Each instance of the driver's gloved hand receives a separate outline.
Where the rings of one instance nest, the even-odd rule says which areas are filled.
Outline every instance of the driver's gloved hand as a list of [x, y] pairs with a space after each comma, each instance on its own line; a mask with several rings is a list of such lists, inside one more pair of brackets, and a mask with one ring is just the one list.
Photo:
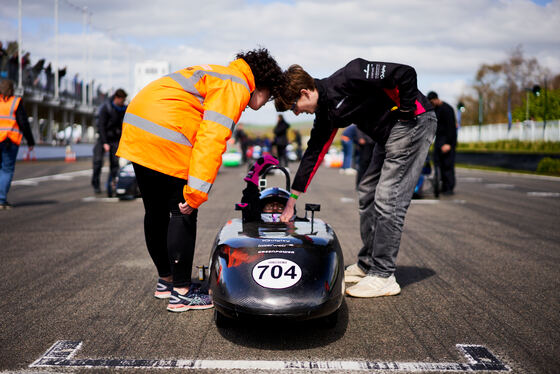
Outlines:
[[278, 165], [279, 161], [274, 157], [270, 155], [265, 155], [257, 160], [253, 166], [252, 166], [247, 175], [244, 179], [247, 183], [248, 182], [254, 183], [258, 187], [258, 181], [259, 177], [269, 165]]

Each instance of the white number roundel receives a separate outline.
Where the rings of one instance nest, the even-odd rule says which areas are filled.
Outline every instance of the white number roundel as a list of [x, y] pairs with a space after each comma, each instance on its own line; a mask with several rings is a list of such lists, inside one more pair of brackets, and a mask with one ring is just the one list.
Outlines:
[[272, 258], [260, 262], [253, 268], [252, 275], [254, 280], [260, 285], [266, 288], [279, 289], [287, 288], [292, 286], [300, 280], [302, 273], [301, 268], [295, 262], [281, 258]]

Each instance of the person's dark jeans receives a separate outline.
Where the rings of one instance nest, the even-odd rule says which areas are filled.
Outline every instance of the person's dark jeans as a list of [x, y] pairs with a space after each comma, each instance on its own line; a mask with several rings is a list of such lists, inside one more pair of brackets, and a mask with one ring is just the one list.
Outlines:
[[19, 146], [8, 139], [0, 142], [0, 204], [7, 204], [7, 195], [10, 188], [15, 169], [15, 165], [18, 152]]
[[[93, 171], [91, 183], [94, 189], [98, 190], [100, 187], [100, 177], [104, 159], [105, 151], [103, 147], [103, 143], [99, 139], [94, 147], [93, 152]], [[119, 166], [119, 158], [116, 154], [118, 147], [118, 141], [108, 143], [110, 147], [109, 154], [109, 162], [110, 170], [107, 183], [110, 187], [111, 182], [116, 180], [118, 174]]]
[[182, 215], [177, 204], [184, 202], [183, 189], [187, 181], [152, 170], [135, 163], [133, 163], [138, 185], [140, 190], [145, 210], [144, 227], [146, 245], [160, 277], [166, 277], [172, 275], [174, 287], [188, 287], [191, 283], [192, 268], [196, 238], [197, 212], [196, 208], [190, 215]]
[[437, 120], [433, 111], [429, 111], [410, 121], [399, 121], [394, 126], [387, 141], [384, 145], [377, 143], [374, 148], [372, 158], [368, 168], [364, 174], [358, 187], [360, 222], [360, 229], [363, 246], [358, 255], [358, 265], [366, 274], [388, 277], [396, 270], [396, 260], [400, 245], [401, 237], [406, 213], [430, 146], [434, 138], [437, 124]]
[[342, 140], [341, 143], [342, 143], [343, 159], [342, 169], [347, 169], [352, 167], [353, 149], [353, 142], [352, 140], [346, 141]]

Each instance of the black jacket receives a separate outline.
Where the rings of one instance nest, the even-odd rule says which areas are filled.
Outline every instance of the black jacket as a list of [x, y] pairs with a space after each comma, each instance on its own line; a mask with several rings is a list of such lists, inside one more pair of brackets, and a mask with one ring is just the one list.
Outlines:
[[125, 112], [126, 112], [126, 106], [119, 108], [112, 103], [113, 97], [102, 104], [98, 111], [97, 126], [97, 130], [99, 134], [99, 141], [103, 144], [118, 142], [120, 139], [122, 131], [122, 124]]
[[443, 101], [442, 105], [435, 107], [435, 111], [437, 118], [437, 126], [435, 142], [435, 147], [439, 147], [439, 148], [445, 144], [450, 144], [453, 148], [456, 146], [457, 136], [455, 113], [452, 107]]
[[288, 145], [288, 141], [287, 132], [290, 126], [286, 121], [282, 119], [282, 120], [278, 121], [278, 122], [274, 129], [275, 138], [274, 141], [275, 144], [281, 146], [286, 146]]
[[353, 123], [376, 142], [385, 143], [395, 122], [400, 119], [406, 120], [433, 109], [429, 101], [417, 88], [417, 77], [414, 69], [406, 65], [383, 62], [372, 62], [361, 59], [355, 59], [329, 77], [315, 81], [319, 95], [319, 99], [314, 123], [307, 149], [303, 157], [291, 188], [305, 192], [339, 128], [346, 127]]
[[15, 113], [16, 117], [16, 121], [20, 130], [25, 138], [28, 146], [34, 146], [35, 144], [34, 138], [32, 133], [30, 123], [29, 125], [28, 117], [24, 108], [23, 99], [22, 99], [19, 104], [18, 108], [17, 108]]

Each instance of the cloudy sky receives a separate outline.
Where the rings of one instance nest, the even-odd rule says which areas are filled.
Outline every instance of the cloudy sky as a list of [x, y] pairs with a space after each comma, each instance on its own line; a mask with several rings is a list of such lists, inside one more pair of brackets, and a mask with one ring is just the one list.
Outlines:
[[[86, 71], [83, 57], [90, 46], [92, 74], [104, 89], [122, 87], [133, 92], [133, 68], [135, 63], [150, 60], [169, 61], [172, 71], [196, 64], [228, 64], [237, 52], [263, 46], [269, 49], [283, 69], [294, 63], [302, 65], [310, 74], [318, 78], [326, 77], [355, 57], [376, 61], [399, 62], [414, 66], [418, 74], [419, 88], [425, 93], [433, 89], [447, 102], [454, 104], [461, 93], [470, 85], [479, 66], [483, 63], [502, 62], [516, 46], [522, 45], [526, 56], [535, 57], [554, 74], [560, 74], [560, 0], [327, 0], [59, 0], [59, 66], [68, 66], [69, 76]], [[31, 53], [32, 64], [40, 58], [55, 61], [54, 26], [54, 0], [22, 0], [23, 49]], [[18, 30], [18, 0], [0, 0], [0, 41], [17, 40]], [[256, 112], [248, 108], [241, 118], [241, 122], [267, 124], [275, 123], [276, 113], [272, 104]], [[82, 8], [86, 6], [91, 15], [91, 26], [84, 35]], [[288, 114], [288, 121], [309, 121], [313, 117]]]

